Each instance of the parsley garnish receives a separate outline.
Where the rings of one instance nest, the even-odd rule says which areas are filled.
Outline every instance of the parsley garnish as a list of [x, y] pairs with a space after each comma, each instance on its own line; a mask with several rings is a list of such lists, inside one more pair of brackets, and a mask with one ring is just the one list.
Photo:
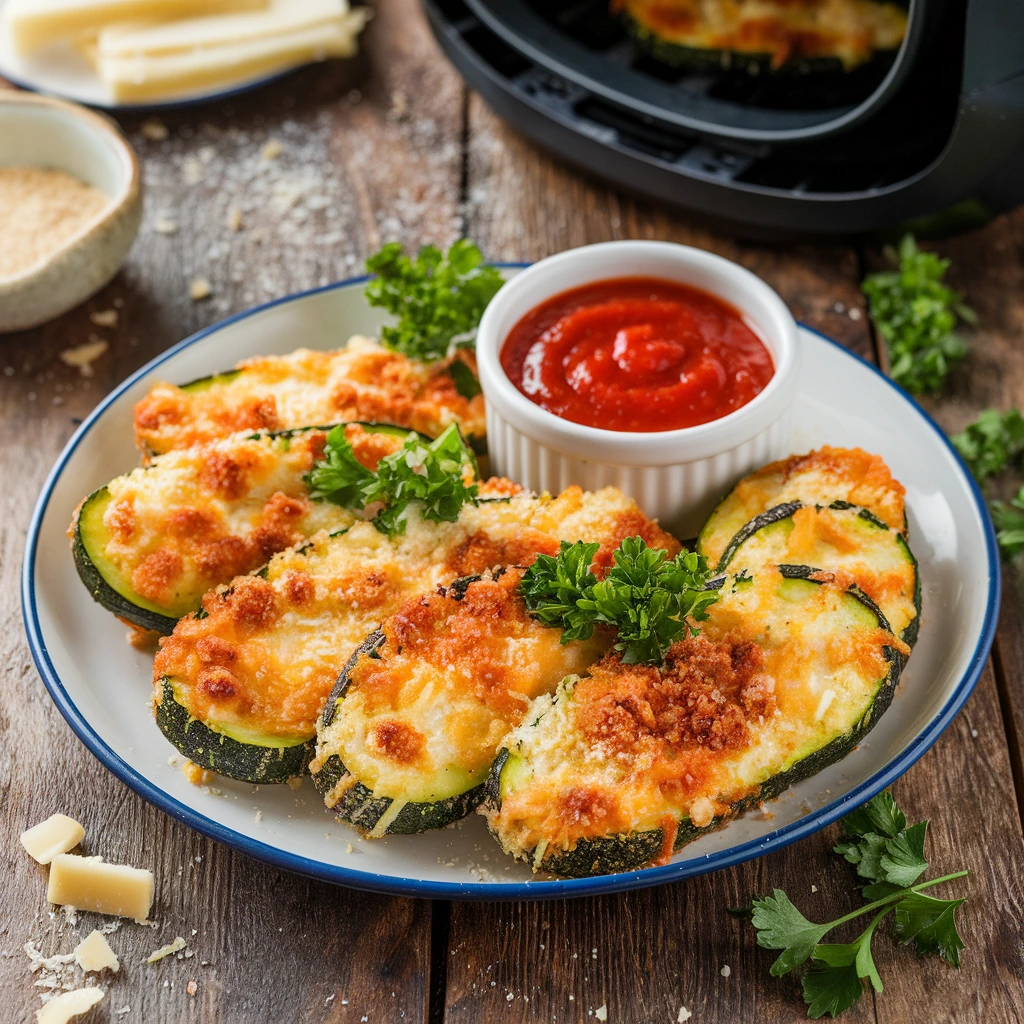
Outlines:
[[994, 409], [987, 409], [980, 413], [976, 421], [970, 424], [961, 432], [952, 436], [950, 440], [964, 459], [973, 475], [981, 483], [1019, 461], [1024, 449], [1024, 419], [1018, 409], [1014, 408], [1002, 413]]
[[605, 579], [598, 581], [591, 567], [599, 545], [562, 542], [558, 556], [540, 555], [524, 575], [520, 587], [529, 611], [543, 623], [564, 628], [562, 643], [591, 637], [597, 624], [609, 625], [617, 630], [616, 648], [625, 664], [659, 662], [672, 644], [687, 632], [698, 633], [692, 622], [706, 620], [708, 607], [718, 599], [718, 591], [704, 589], [710, 575], [705, 557], [685, 551], [670, 560], [663, 549], [649, 548], [641, 537], [625, 538], [613, 554], [614, 564]]
[[[894, 910], [894, 937], [901, 943], [912, 942], [918, 955], [936, 955], [957, 967], [964, 946], [956, 927], [955, 912], [964, 902], [964, 898], [945, 900], [926, 895], [921, 890], [967, 875], [962, 871], [924, 882], [917, 881], [929, 866], [923, 852], [927, 821], [910, 826], [887, 790], [843, 819], [843, 837], [834, 850], [857, 868], [858, 875], [870, 882], [861, 892], [868, 904], [831, 922], [819, 924], [808, 921], [782, 890], [775, 889], [771, 896], [753, 901], [750, 916], [760, 946], [781, 951], [769, 972], [779, 977], [805, 964], [809, 964], [801, 982], [809, 1017], [836, 1016], [854, 1004], [863, 993], [862, 979], [867, 979], [876, 992], [883, 992], [883, 984], [873, 958], [872, 942], [880, 923]], [[824, 943], [820, 940], [839, 926], [866, 914], [874, 914], [864, 931], [850, 943]]]
[[1024, 551], [1024, 487], [1023, 485], [1009, 503], [998, 501], [990, 501], [990, 508], [997, 534], [997, 540], [1003, 554], [1009, 559]]
[[434, 441], [427, 442], [412, 432], [401, 449], [381, 459], [374, 473], [358, 462], [341, 426], [333, 428], [328, 435], [323, 456], [306, 476], [312, 500], [331, 502], [353, 510], [362, 510], [371, 506], [380, 506], [373, 519], [374, 525], [389, 537], [405, 533], [409, 504], [416, 502], [422, 519], [455, 522], [464, 504], [477, 504], [478, 485], [466, 479], [475, 479], [476, 467], [474, 456], [463, 440], [456, 425], [452, 424]]
[[423, 246], [415, 258], [408, 257], [399, 243], [389, 243], [367, 261], [367, 270], [378, 276], [366, 286], [366, 298], [371, 305], [383, 307], [399, 319], [396, 325], [382, 327], [382, 340], [387, 347], [416, 359], [433, 360], [445, 357], [453, 347], [472, 343], [483, 311], [504, 282], [498, 269], [484, 264], [480, 250], [468, 238], [454, 242], [445, 255], [434, 246]]
[[962, 360], [966, 353], [966, 345], [953, 333], [959, 319], [973, 324], [976, 315], [962, 301], [963, 296], [942, 283], [950, 261], [930, 252], [920, 251], [912, 235], [908, 234], [901, 240], [898, 251], [887, 247], [886, 254], [897, 269], [870, 275], [861, 283], [862, 290], [868, 299], [871, 318], [887, 346], [891, 378], [913, 394], [938, 390], [951, 368]]

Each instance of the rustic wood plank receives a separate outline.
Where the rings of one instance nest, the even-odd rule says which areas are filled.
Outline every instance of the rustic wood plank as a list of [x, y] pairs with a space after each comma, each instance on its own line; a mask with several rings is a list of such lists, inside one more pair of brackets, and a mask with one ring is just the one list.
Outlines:
[[[84, 307], [38, 330], [4, 338], [0, 359], [0, 476], [7, 492], [0, 524], [0, 651], [4, 682], [0, 692], [0, 772], [8, 781], [5, 822], [15, 834], [58, 809], [77, 815], [88, 828], [88, 852], [154, 868], [158, 882], [154, 929], [126, 922], [109, 940], [124, 964], [97, 1019], [122, 1022], [294, 1020], [311, 1021], [425, 1021], [427, 1013], [432, 912], [430, 903], [362, 894], [286, 874], [219, 846], [158, 812], [115, 780], [75, 740], [48, 698], [29, 658], [21, 624], [18, 578], [28, 518], [45, 473], [79, 421], [117, 381], [168, 345], [229, 312], [361, 271], [364, 258], [388, 237], [411, 243], [452, 240], [458, 228], [463, 86], [453, 71], [437, 57], [414, 0], [394, 0], [379, 10], [360, 61], [314, 68], [237, 101], [162, 116], [167, 139], [148, 138], [141, 118], [124, 123], [144, 162], [147, 192], [145, 225], [121, 275]], [[0, 926], [0, 1022], [29, 1021], [41, 1001], [22, 945], [33, 939], [44, 954], [64, 953], [103, 919], [83, 914], [77, 926], [48, 916], [43, 871], [8, 837], [0, 895], [5, 914]], [[59, 352], [92, 336], [103, 337], [111, 345], [88, 379], [60, 363]], [[147, 954], [180, 934], [196, 955], [144, 967]], [[210, 280], [212, 298], [193, 303], [188, 286], [196, 276]], [[89, 313], [118, 309], [117, 328], [97, 327]], [[240, 231], [228, 225], [232, 207], [240, 209]], [[274, 138], [282, 145], [276, 158], [263, 149]], [[302, 344], [302, 338], [287, 338], [281, 350]]]
[[[850, 909], [851, 876], [830, 851], [837, 828], [738, 868], [650, 891], [570, 902], [500, 906], [453, 904], [445, 1020], [458, 1024], [486, 1021], [583, 1020], [604, 1004], [610, 1021], [648, 1022], [676, 1020], [683, 1005], [699, 1020], [791, 1021], [802, 1016], [798, 985], [791, 977], [777, 982], [767, 975], [773, 955], [757, 948], [750, 927], [728, 919], [725, 910], [775, 886], [784, 887], [810, 916], [823, 921]], [[1018, 944], [1009, 942], [993, 904], [1016, 916], [1024, 845], [1015, 808], [1005, 795], [1013, 790], [997, 695], [989, 672], [958, 724], [895, 789], [910, 818], [935, 818], [931, 847], [933, 861], [951, 871], [962, 864], [972, 870], [974, 902], [966, 919], [973, 951], [961, 974], [930, 964], [922, 974], [911, 956], [884, 954], [887, 992], [876, 1002], [865, 996], [849, 1020], [909, 1019], [909, 1007], [970, 1020], [979, 990], [994, 1019], [1016, 1020], [1024, 1009]], [[475, 96], [470, 100], [469, 231], [496, 258], [533, 258], [572, 245], [618, 237], [658, 237], [701, 245], [747, 264], [777, 288], [800, 317], [870, 358], [873, 348], [858, 287], [858, 264], [853, 251], [818, 244], [784, 249], [742, 246], [573, 175], [502, 127]], [[968, 791], [992, 818], [976, 828], [950, 813]]]

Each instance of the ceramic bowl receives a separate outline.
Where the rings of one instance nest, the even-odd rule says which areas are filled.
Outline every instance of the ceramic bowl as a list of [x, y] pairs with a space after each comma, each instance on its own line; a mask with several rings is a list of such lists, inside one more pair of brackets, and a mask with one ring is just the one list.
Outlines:
[[0, 278], [0, 333], [26, 329], [51, 320], [81, 303], [106, 284], [120, 268], [137, 233], [142, 212], [141, 173], [133, 150], [115, 125], [105, 117], [70, 103], [32, 94], [0, 91], [0, 166], [37, 166], [66, 171], [102, 192], [110, 200], [99, 214], [40, 262], [14, 276]]
[[[589, 490], [612, 485], [633, 496], [646, 513], [685, 537], [693, 536], [712, 508], [742, 475], [788, 453], [799, 360], [799, 337], [795, 321], [781, 298], [754, 274], [732, 262], [702, 250], [666, 242], [620, 241], [575, 248], [535, 263], [503, 287], [485, 311], [476, 340], [481, 385], [486, 399], [488, 443], [491, 470], [539, 491], [557, 493], [573, 482]], [[612, 431], [568, 421], [534, 404], [509, 379], [500, 363], [500, 350], [512, 327], [531, 309], [559, 293], [591, 283], [623, 276], [664, 278], [708, 291], [734, 306], [767, 345], [776, 370], [766, 388], [747, 404], [720, 419], [688, 428], [653, 432]]]

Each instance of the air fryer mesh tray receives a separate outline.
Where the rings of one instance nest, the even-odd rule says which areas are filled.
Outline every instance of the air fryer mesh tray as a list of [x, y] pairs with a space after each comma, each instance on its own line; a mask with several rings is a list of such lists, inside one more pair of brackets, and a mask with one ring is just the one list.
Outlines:
[[936, 17], [940, 4], [910, 0], [908, 32], [897, 55], [880, 55], [853, 71], [779, 75], [741, 73], [723, 68], [719, 73], [678, 71], [649, 58], [632, 40], [620, 19], [610, 14], [608, 0], [466, 0], [467, 6], [500, 38], [533, 62], [603, 98], [676, 127], [750, 141], [796, 141], [834, 134], [870, 116], [892, 97], [904, 79]]

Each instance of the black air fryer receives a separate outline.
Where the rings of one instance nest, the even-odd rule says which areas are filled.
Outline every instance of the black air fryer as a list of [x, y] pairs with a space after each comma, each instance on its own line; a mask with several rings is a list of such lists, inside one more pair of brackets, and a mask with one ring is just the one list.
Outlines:
[[907, 32], [896, 54], [842, 74], [742, 74], [729, 67], [683, 70], [654, 60], [609, 10], [608, 0], [423, 0], [433, 30], [450, 59], [500, 116], [533, 140], [576, 165], [632, 191], [700, 213], [758, 235], [862, 233], [908, 223], [928, 234], [976, 224], [1024, 200], [1024, 0], [910, 0]]

